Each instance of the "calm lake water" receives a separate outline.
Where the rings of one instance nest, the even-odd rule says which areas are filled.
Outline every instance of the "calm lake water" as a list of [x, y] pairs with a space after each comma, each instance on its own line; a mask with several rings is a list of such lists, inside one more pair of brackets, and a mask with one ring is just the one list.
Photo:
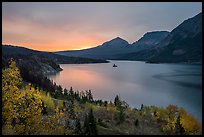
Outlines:
[[[176, 105], [180, 107], [184, 107], [187, 111], [202, 121], [202, 65], [178, 64], [149, 64], [144, 62], [134, 61], [112, 61], [111, 59], [110, 63], [90, 64], [62, 64], [60, 65], [63, 70], [55, 75], [49, 76], [50, 79], [59, 84], [64, 88], [70, 89], [71, 85], [74, 90], [84, 91], [90, 89], [95, 99], [100, 99], [110, 101], [114, 101], [115, 96], [118, 94], [122, 100], [125, 100], [131, 107], [140, 108], [140, 104], [149, 105], [153, 105], [165, 107], [171, 104]], [[114, 63], [119, 67], [112, 67]]]

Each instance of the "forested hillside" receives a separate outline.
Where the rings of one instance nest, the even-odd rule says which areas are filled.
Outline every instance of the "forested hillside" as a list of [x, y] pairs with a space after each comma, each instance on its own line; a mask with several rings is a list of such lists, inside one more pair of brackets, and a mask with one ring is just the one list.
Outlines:
[[21, 72], [28, 71], [30, 72], [28, 73], [33, 73], [37, 74], [42, 75], [54, 74], [62, 70], [59, 65], [60, 64], [74, 64], [93, 63], [106, 63], [109, 61], [102, 60], [90, 59], [86, 58], [68, 57], [67, 56], [57, 55], [53, 53], [34, 50], [22, 47], [7, 45], [2, 45], [2, 67], [8, 66], [7, 64], [9, 59], [11, 58], [15, 59], [18, 67], [20, 68]]

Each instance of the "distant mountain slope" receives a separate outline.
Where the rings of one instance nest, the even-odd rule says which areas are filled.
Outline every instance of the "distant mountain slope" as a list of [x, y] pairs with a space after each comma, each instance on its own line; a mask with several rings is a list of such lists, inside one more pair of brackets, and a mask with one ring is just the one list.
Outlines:
[[126, 53], [130, 53], [135, 51], [139, 51], [147, 48], [152, 47], [158, 43], [166, 37], [169, 33], [170, 32], [164, 31], [156, 31], [154, 32], [149, 32], [144, 35], [141, 39], [136, 42], [132, 44], [130, 44], [122, 38], [118, 37], [104, 43], [103, 44], [93, 48], [81, 50], [70, 51], [66, 51], [54, 52], [57, 54], [69, 56], [81, 57], [85, 57], [99, 59], [116, 59], [120, 58], [120, 56]]
[[19, 67], [25, 67], [31, 71], [37, 73], [43, 74], [44, 75], [58, 72], [58, 71], [62, 70], [58, 64], [62, 63], [71, 64], [91, 63], [104, 63], [109, 62], [104, 60], [99, 60], [83, 58], [70, 57], [59, 55], [49, 52], [43, 52], [26, 48], [22, 47], [7, 45], [2, 45], [2, 67], [4, 67], [7, 65], [8, 61], [10, 58], [14, 58], [16, 60]]
[[127, 47], [129, 43], [121, 38], [118, 37], [104, 43], [103, 44], [96, 47], [82, 50], [78, 50], [66, 51], [55, 52], [56, 54], [69, 56], [80, 57], [84, 57], [98, 59], [109, 59], [113, 57], [115, 53], [116, 54], [123, 53], [123, 50]]
[[81, 57], [85, 57], [99, 59], [106, 59], [129, 60], [137, 60], [151, 62], [202, 62], [202, 12], [197, 15], [184, 21], [174, 29], [170, 32], [164, 31], [148, 32], [140, 39], [132, 44], [128, 44], [128, 42], [118, 37], [110, 41], [106, 42], [99, 46], [93, 48], [82, 50], [69, 51], [65, 51], [55, 52], [57, 54], [69, 56]]
[[202, 62], [202, 13], [199, 13], [199, 14], [191, 18], [186, 20], [177, 27], [171, 31], [170, 35], [161, 43], [159, 44], [162, 45], [162, 43], [165, 47], [166, 48], [162, 48], [155, 56], [148, 60], [151, 62]]
[[159, 43], [167, 37], [170, 33], [171, 32], [165, 31], [155, 31], [151, 32], [148, 32], [144, 34], [144, 36], [137, 41], [130, 45], [135, 46], [136, 46], [140, 48], [140, 50], [144, 49], [151, 48]]
[[134, 60], [140, 60], [150, 62], [170, 62], [174, 63], [179, 62], [202, 62], [202, 13], [199, 13], [199, 14], [191, 18], [186, 20], [170, 32], [170, 34], [158, 44], [151, 48], [142, 50], [138, 52], [133, 52], [128, 54], [124, 54], [119, 58], [117, 59]]

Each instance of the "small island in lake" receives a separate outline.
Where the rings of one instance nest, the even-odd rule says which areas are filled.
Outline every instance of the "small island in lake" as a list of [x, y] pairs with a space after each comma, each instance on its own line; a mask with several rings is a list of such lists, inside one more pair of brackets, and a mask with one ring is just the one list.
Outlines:
[[117, 67], [118, 66], [114, 64], [113, 67]]

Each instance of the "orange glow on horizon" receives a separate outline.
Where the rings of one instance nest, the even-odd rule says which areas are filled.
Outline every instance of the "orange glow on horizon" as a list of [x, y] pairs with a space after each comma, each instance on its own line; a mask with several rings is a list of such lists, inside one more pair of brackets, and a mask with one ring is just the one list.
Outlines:
[[41, 43], [23, 42], [24, 41], [19, 42], [15, 41], [11, 42], [5, 41], [2, 42], [4, 46], [5, 45], [10, 45], [23, 47], [35, 50], [44, 51], [52, 52], [68, 50], [80, 50], [95, 47], [103, 43], [105, 40], [97, 38], [98, 39], [92, 39], [88, 37], [82, 37], [84, 38], [79, 38], [67, 40], [61, 41], [58, 40], [54, 42], [44, 43], [46, 42]]
[[41, 26], [40, 24], [33, 24], [33, 22], [27, 22], [24, 20], [20, 20], [16, 19], [16, 22], [18, 22], [18, 26], [14, 26], [12, 21], [6, 19], [3, 23], [3, 30], [2, 43], [8, 45], [20, 46], [23, 47], [35, 50], [53, 52], [57, 51], [72, 50], [77, 50], [95, 47], [107, 41], [106, 35], [105, 37], [100, 35], [91, 33], [86, 31], [78, 31], [77, 29], [78, 25], [72, 28], [77, 31], [72, 32], [68, 32], [63, 29], [61, 30], [48, 27]]

